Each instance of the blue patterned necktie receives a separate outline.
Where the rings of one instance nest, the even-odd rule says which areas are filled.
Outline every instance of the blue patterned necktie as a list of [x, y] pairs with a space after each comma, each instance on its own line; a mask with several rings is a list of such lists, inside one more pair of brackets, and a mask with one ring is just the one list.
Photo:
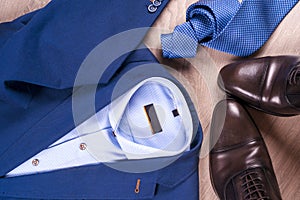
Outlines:
[[170, 34], [163, 34], [161, 37], [162, 42], [163, 56], [167, 58], [190, 57], [194, 57], [196, 54], [198, 43], [202, 45], [238, 56], [246, 56], [250, 55], [256, 51], [265, 43], [282, 20], [299, 0], [245, 0], [241, 3], [237, 0], [202, 0], [190, 6], [187, 11], [187, 22], [183, 24], [176, 26], [174, 32]]

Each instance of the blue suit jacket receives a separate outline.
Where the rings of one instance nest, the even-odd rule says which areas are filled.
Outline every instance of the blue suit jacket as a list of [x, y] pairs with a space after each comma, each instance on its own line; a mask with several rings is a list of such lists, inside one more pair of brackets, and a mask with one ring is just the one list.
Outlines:
[[[154, 21], [167, 3], [167, 0], [163, 1], [156, 12], [152, 13], [148, 12], [147, 7], [151, 3], [147, 0], [132, 0], [128, 1], [120, 0], [109, 1], [89, 0], [85, 1], [77, 0], [54, 0], [43, 9], [26, 15], [12, 22], [0, 24], [0, 108], [1, 112], [0, 125], [0, 199], [147, 199], [198, 199], [198, 154], [202, 140], [202, 132], [197, 117], [192, 118], [197, 132], [190, 149], [170, 165], [162, 169], [146, 173], [128, 173], [119, 171], [102, 164], [96, 165], [77, 167], [39, 174], [5, 178], [7, 173], [63, 136], [75, 127], [72, 111], [72, 97], [76, 75], [82, 63], [91, 51], [100, 43], [111, 36], [130, 29], [150, 26]], [[181, 84], [159, 65], [153, 55], [147, 49], [143, 49], [122, 55], [107, 67], [99, 81], [95, 97], [95, 109], [99, 110], [110, 103], [113, 89], [115, 85], [124, 74], [132, 69], [136, 69], [142, 64], [152, 64], [154, 70], [144, 72], [137, 70], [137, 74], [124, 89], [120, 90], [116, 96], [121, 95], [137, 83], [149, 77], [157, 76], [169, 79], [179, 87], [189, 103], [191, 112], [195, 113], [192, 103]], [[146, 32], [135, 37], [129, 45], [138, 46]], [[134, 192], [137, 178], [141, 180], [141, 188], [138, 194]], [[83, 121], [94, 114], [88, 111], [79, 119]], [[138, 164], [137, 160], [126, 164]], [[79, 88], [85, 85], [75, 85]]]

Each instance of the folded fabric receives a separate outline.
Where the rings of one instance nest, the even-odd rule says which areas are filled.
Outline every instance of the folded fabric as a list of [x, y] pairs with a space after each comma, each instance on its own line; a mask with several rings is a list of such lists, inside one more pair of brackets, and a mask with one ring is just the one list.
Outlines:
[[[12, 22], [0, 24], [0, 108], [2, 116], [0, 122], [0, 199], [144, 199], [165, 200], [177, 198], [195, 200], [199, 199], [198, 155], [202, 141], [202, 130], [193, 104], [183, 86], [162, 67], [148, 49], [140, 44], [147, 30], [143, 29], [137, 34], [130, 34], [132, 29], [150, 26], [168, 2], [167, 0], [156, 2], [156, 6], [147, 0], [138, 1], [54, 0], [43, 9], [22, 17]], [[126, 36], [105, 46], [104, 51], [98, 52], [97, 47], [111, 37], [115, 38], [125, 31]], [[121, 48], [125, 48], [129, 51], [119, 55], [106, 66], [104, 61]], [[82, 66], [90, 67], [83, 82], [76, 82]], [[105, 140], [97, 140], [97, 137], [106, 135]], [[146, 125], [141, 133], [139, 123]], [[168, 110], [168, 118], [161, 117], [166, 116], [162, 110]], [[88, 96], [93, 98], [94, 103], [87, 101]], [[91, 77], [98, 77], [97, 82]], [[112, 148], [105, 148], [108, 143]], [[94, 93], [89, 89], [95, 87]]]
[[188, 7], [186, 17], [187, 23], [176, 26], [173, 33], [161, 35], [163, 56], [167, 58], [190, 57], [195, 57], [198, 43], [202, 45], [238, 56], [246, 56], [250, 55], [259, 49], [265, 43], [282, 20], [296, 4], [299, 0], [291, 0], [287, 1], [277, 0], [243, 0], [241, 3], [237, 0], [202, 0]]
[[[141, 82], [131, 89], [126, 93], [102, 109], [94, 116], [87, 120], [60, 139], [10, 172], [5, 176], [9, 177], [46, 172], [55, 170], [92, 164], [109, 163], [124, 160], [157, 158], [177, 156], [188, 150], [193, 138], [193, 127], [192, 120], [189, 109], [184, 97], [176, 85], [167, 79], [156, 77], [152, 77]], [[153, 108], [158, 118], [157, 122], [148, 118], [144, 108], [148, 105], [153, 105]], [[159, 123], [161, 129], [155, 133], [152, 129], [151, 123]], [[97, 149], [92, 151], [89, 150], [89, 143], [98, 143]], [[32, 165], [33, 160], [39, 161], [38, 165]], [[84, 145], [84, 149], [79, 149], [80, 145]]]
[[[7, 151], [0, 156], [2, 164], [0, 168], [1, 172], [8, 172], [0, 178], [0, 198], [5, 199], [14, 198], [31, 199], [36, 198], [59, 199], [63, 198], [80, 199], [172, 199], [176, 197], [199, 200], [198, 154], [202, 141], [202, 131], [197, 118], [197, 114], [185, 90], [163, 67], [156, 63], [155, 58], [147, 50], [143, 50], [139, 57], [132, 56], [137, 60], [126, 60], [124, 68], [110, 80], [108, 84], [97, 89], [95, 107], [99, 112], [93, 119], [97, 121], [97, 125], [91, 125], [89, 120], [83, 122], [81, 126], [75, 127], [72, 112], [72, 97], [55, 93], [53, 89], [44, 88], [39, 94], [35, 95], [28, 109], [17, 107], [18, 111], [8, 104], [2, 104], [2, 108], [7, 105], [10, 109], [5, 112], [8, 116], [16, 116], [16, 110], [23, 117], [28, 118], [37, 114], [36, 109], [41, 110], [46, 105], [51, 105], [50, 101], [61, 102], [50, 112], [45, 115], [27, 131], [9, 146]], [[131, 110], [142, 105], [135, 102], [140, 100], [139, 96], [145, 96], [145, 94], [152, 95], [152, 100], [160, 104], [159, 97], [166, 100], [164, 107], [169, 106], [169, 117], [174, 120], [170, 127], [161, 120], [162, 132], [156, 133], [154, 138], [148, 124], [146, 135], [152, 137], [135, 137], [137, 141], [129, 140], [131, 134], [140, 133], [133, 131], [127, 132], [127, 121], [135, 120], [140, 117], [139, 113]], [[115, 85], [126, 73], [133, 70], [135, 79], [125, 80], [131, 84], [127, 91], [119, 93], [115, 100], [109, 103]], [[99, 126], [104, 122], [103, 128], [106, 124], [106, 120], [102, 121], [104, 117], [110, 121], [111, 128], [116, 130], [114, 138], [112, 132], [102, 131], [89, 135], [84, 134]], [[9, 126], [20, 123], [25, 123], [20, 118], [10, 121]], [[114, 112], [108, 115], [104, 112], [111, 112], [113, 108], [120, 112], [122, 117], [118, 117], [118, 113]], [[80, 150], [80, 143], [86, 143], [86, 151]], [[160, 141], [160, 134], [166, 134], [161, 137], [171, 137], [166, 141]], [[140, 191], [136, 193], [135, 191], [138, 179], [140, 182]], [[145, 55], [149, 60], [146, 66], [140, 65], [145, 62]], [[3, 130], [2, 141], [8, 140]], [[156, 88], [158, 83], [162, 83], [166, 87]], [[50, 151], [55, 148], [59, 151], [51, 155]], [[130, 113], [135, 113], [134, 120], [129, 117]], [[127, 104], [124, 100], [127, 96], [131, 97]], [[172, 113], [174, 107], [178, 108], [178, 113]], [[66, 144], [69, 151], [61, 150]], [[157, 108], [157, 116], [167, 116], [161, 114]], [[153, 140], [157, 148], [151, 148]], [[172, 93], [173, 102], [168, 99]], [[73, 130], [73, 136], [66, 134]], [[101, 137], [103, 133], [107, 133], [106, 138]], [[176, 123], [179, 119], [183, 120], [180, 124]], [[145, 100], [151, 100], [148, 95]], [[157, 145], [157, 140], [163, 143]], [[47, 98], [52, 92], [51, 99]], [[112, 144], [106, 149], [108, 143]], [[104, 164], [101, 159], [106, 159]], [[24, 171], [24, 165], [28, 166]], [[46, 98], [49, 102], [42, 100]], [[135, 148], [133, 153], [131, 147]], [[141, 122], [146, 122], [144, 118]], [[43, 101], [43, 105], [39, 104]]]

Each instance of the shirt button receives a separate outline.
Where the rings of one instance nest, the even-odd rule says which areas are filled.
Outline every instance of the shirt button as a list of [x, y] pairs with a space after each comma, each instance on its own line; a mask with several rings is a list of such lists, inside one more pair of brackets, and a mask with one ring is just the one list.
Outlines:
[[81, 143], [79, 146], [80, 150], [86, 150], [87, 146], [85, 143]]
[[32, 159], [32, 165], [34, 166], [38, 166], [39, 162], [39, 160], [38, 159], [34, 159], [33, 161]]
[[157, 8], [155, 5], [151, 4], [148, 6], [148, 10], [151, 14], [152, 13], [156, 12]]

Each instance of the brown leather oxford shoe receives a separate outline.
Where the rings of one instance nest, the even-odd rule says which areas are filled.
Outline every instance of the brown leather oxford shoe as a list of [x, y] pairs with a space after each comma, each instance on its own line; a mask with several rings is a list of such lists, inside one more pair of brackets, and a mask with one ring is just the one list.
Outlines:
[[280, 116], [291, 116], [300, 114], [300, 63], [299, 65], [300, 58], [293, 56], [278, 56], [276, 57], [267, 57], [251, 59], [230, 64], [224, 67], [220, 72], [218, 82], [219, 86], [229, 94], [245, 102], [250, 106], [268, 113]]
[[281, 199], [280, 191], [278, 185], [267, 149], [259, 131], [247, 111], [238, 103], [234, 99], [220, 101], [215, 108], [212, 121], [211, 130], [211, 145], [214, 145], [213, 141], [217, 141], [210, 153], [209, 159], [211, 180], [215, 191], [221, 200], [264, 200], [269, 199], [276, 200]]

